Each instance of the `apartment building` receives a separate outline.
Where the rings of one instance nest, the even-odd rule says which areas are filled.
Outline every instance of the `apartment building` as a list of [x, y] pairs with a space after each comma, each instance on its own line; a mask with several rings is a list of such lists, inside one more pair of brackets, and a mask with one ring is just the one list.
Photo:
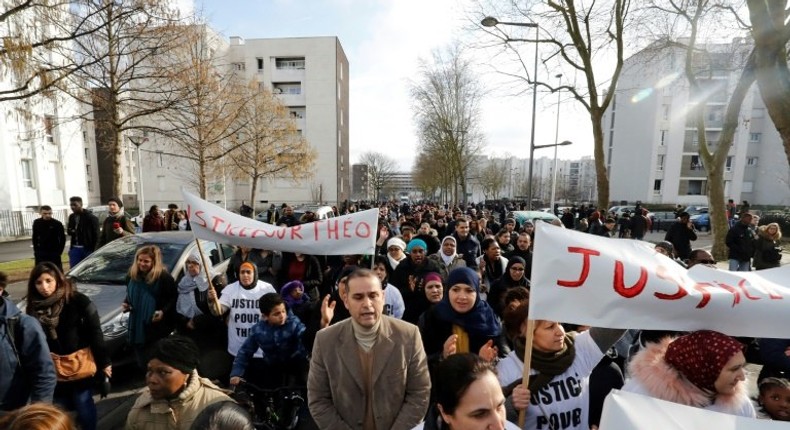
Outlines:
[[[685, 63], [685, 48], [677, 44], [662, 44], [658, 42], [626, 60], [615, 97], [604, 118], [604, 147], [610, 182], [610, 196], [613, 201], [625, 200], [659, 204], [706, 204], [708, 188], [706, 173], [699, 152], [697, 129], [690, 114], [693, 101], [683, 70]], [[740, 120], [725, 166], [724, 182], [725, 198], [761, 205], [790, 205], [790, 173], [779, 136], [770, 120], [755, 83], [748, 94], [741, 109]], [[737, 37], [732, 43], [707, 46], [708, 55], [695, 63], [704, 96], [705, 136], [709, 145], [714, 149], [721, 135], [725, 110], [751, 45]]]

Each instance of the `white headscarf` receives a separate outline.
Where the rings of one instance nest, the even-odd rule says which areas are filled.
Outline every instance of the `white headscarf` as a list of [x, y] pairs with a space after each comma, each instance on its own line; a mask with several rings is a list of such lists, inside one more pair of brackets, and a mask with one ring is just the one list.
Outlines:
[[205, 292], [208, 288], [208, 282], [204, 269], [203, 271], [200, 257], [196, 254], [192, 254], [187, 258], [187, 262], [196, 262], [201, 268], [197, 276], [191, 276], [185, 267], [185, 273], [178, 285], [178, 296], [176, 306], [177, 312], [187, 318], [191, 318], [203, 314], [197, 305], [195, 299], [194, 290], [196, 289], [201, 292]]

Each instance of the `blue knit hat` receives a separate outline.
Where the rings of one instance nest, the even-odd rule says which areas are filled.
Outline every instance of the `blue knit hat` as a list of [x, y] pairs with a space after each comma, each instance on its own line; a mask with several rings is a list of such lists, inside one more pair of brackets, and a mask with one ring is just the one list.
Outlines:
[[406, 249], [407, 252], [411, 252], [415, 247], [419, 247], [423, 249], [423, 250], [427, 250], [427, 246], [424, 240], [418, 239], [415, 238], [410, 241]]

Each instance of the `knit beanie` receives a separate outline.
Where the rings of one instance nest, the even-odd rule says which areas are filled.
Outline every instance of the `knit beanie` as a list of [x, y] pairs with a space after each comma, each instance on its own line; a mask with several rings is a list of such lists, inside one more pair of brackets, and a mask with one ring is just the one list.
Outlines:
[[153, 350], [148, 359], [157, 359], [166, 364], [184, 373], [188, 374], [198, 367], [200, 352], [195, 342], [187, 337], [177, 335], [173, 335], [159, 340], [154, 346]]
[[433, 281], [438, 282], [441, 284], [443, 283], [441, 277], [438, 273], [434, 272], [428, 272], [424, 277], [424, 285], [427, 285], [428, 283]]
[[734, 355], [743, 350], [742, 344], [731, 337], [715, 331], [701, 330], [680, 337], [671, 342], [668, 347], [665, 356], [666, 362], [681, 373], [698, 388], [711, 392], [715, 392], [715, 382], [726, 364]]
[[406, 250], [410, 253], [413, 249], [418, 247], [424, 249], [422, 250], [427, 250], [427, 246], [425, 242], [423, 240], [419, 239], [412, 239], [409, 243]]

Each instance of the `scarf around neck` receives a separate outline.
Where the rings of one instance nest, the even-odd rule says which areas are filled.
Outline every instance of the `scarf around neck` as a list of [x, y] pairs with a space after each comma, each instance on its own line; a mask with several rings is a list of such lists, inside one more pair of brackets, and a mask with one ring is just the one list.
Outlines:
[[178, 296], [176, 304], [176, 310], [179, 314], [188, 318], [192, 318], [198, 315], [202, 315], [202, 312], [197, 305], [194, 292], [196, 290], [202, 293], [208, 290], [208, 282], [204, 273], [200, 272], [197, 276], [192, 276], [188, 273], [182, 278], [177, 287], [178, 292]]
[[31, 305], [33, 309], [34, 315], [40, 322], [49, 337], [54, 340], [58, 340], [57, 329], [59, 322], [59, 317], [65, 303], [64, 296], [64, 289], [56, 288], [52, 295], [44, 299], [31, 301]]
[[[533, 345], [531, 364], [531, 368], [536, 370], [538, 374], [530, 376], [528, 387], [531, 393], [536, 393], [550, 382], [557, 376], [565, 372], [572, 364], [575, 358], [575, 337], [576, 333], [566, 333], [565, 338], [565, 344], [562, 350], [555, 352], [544, 352], [536, 350]], [[515, 342], [516, 353], [523, 363], [526, 341], [525, 337], [518, 337]]]

